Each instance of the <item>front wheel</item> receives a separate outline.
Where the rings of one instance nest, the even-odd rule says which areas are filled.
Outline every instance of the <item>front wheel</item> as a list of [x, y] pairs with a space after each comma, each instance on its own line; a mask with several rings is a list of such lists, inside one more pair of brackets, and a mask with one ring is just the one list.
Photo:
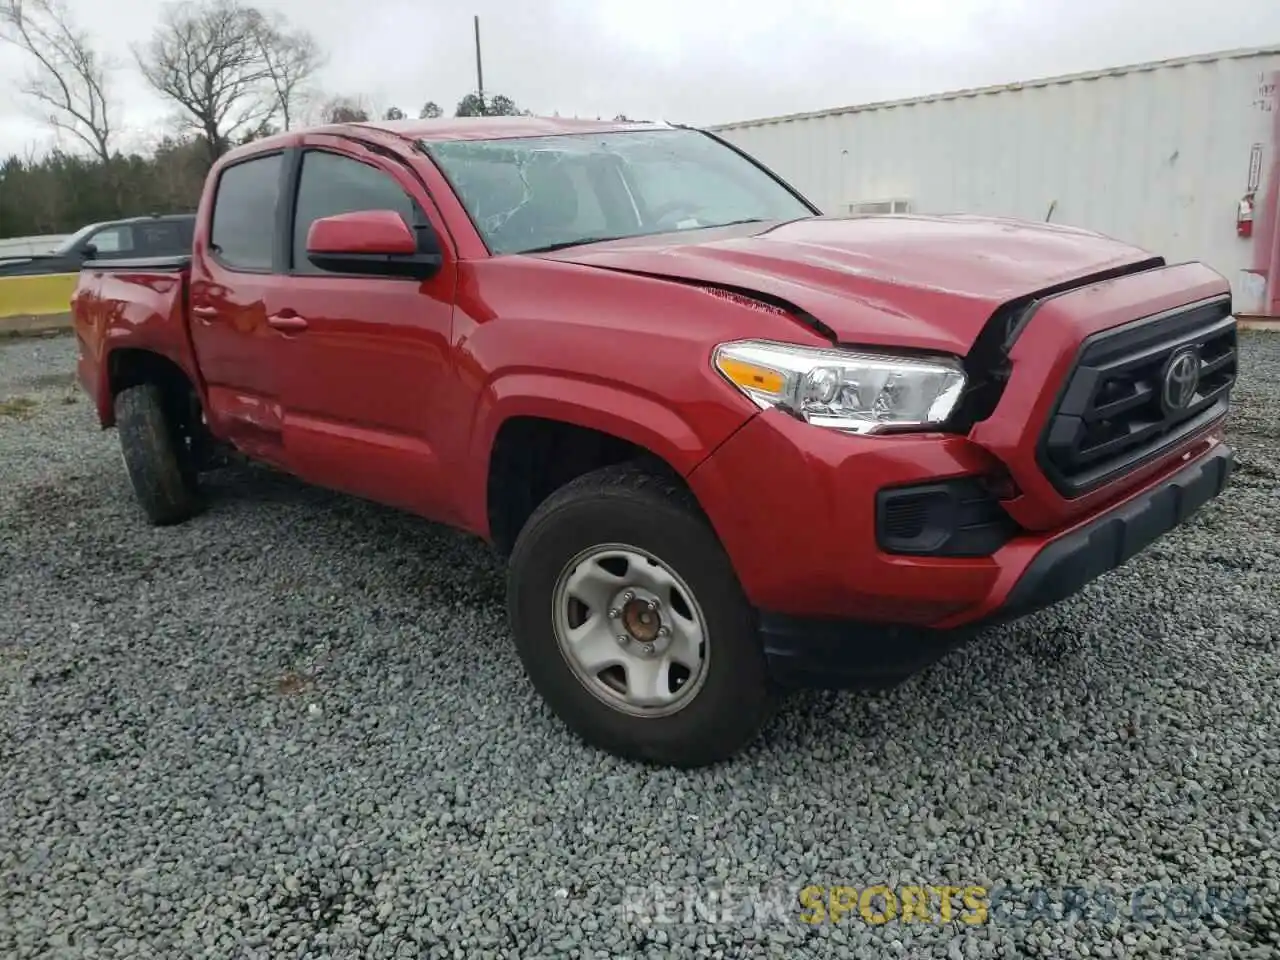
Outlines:
[[580, 477], [544, 501], [521, 531], [511, 557], [508, 608], [519, 654], [532, 683], [556, 714], [585, 741], [624, 758], [692, 768], [729, 758], [754, 738], [776, 705], [777, 693], [769, 680], [752, 612], [720, 543], [686, 489], [661, 475], [629, 465], [602, 469]]

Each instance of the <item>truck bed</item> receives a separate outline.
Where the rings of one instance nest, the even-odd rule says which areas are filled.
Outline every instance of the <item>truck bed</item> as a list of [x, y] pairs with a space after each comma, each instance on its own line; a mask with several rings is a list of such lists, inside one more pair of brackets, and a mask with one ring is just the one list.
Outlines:
[[111, 339], [127, 334], [130, 350], [149, 351], [173, 363], [185, 373], [193, 384], [200, 384], [186, 314], [191, 255], [178, 255], [162, 257], [86, 261], [71, 299], [71, 312], [80, 355], [76, 373], [84, 389], [93, 397], [101, 426], [108, 427], [115, 425], [109, 379], [118, 368], [122, 350], [114, 351], [110, 365], [102, 362]]

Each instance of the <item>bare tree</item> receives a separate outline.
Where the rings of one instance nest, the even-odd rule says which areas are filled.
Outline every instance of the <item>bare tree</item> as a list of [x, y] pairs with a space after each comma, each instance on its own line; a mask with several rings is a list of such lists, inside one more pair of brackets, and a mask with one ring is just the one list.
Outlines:
[[323, 65], [325, 58], [314, 36], [304, 30], [291, 30], [280, 15], [258, 15], [251, 29], [267, 74], [267, 80], [273, 92], [282, 127], [285, 131], [291, 129], [298, 103], [307, 93], [306, 86]]
[[339, 96], [333, 98], [326, 103], [321, 112], [322, 122], [331, 124], [368, 122], [370, 118], [369, 110], [362, 99]]
[[271, 80], [271, 71], [263, 57], [259, 38], [263, 17], [259, 11], [236, 0], [189, 0], [168, 7], [147, 46], [133, 51], [145, 80], [159, 93], [179, 105], [189, 126], [204, 138], [210, 163], [226, 152], [235, 137], [268, 121], [280, 107]]
[[107, 75], [111, 65], [92, 48], [88, 35], [74, 25], [62, 0], [0, 0], [0, 39], [17, 47], [35, 61], [35, 69], [18, 90], [38, 106], [42, 118], [57, 130], [75, 136], [105, 163], [110, 160], [113, 129], [108, 93]]

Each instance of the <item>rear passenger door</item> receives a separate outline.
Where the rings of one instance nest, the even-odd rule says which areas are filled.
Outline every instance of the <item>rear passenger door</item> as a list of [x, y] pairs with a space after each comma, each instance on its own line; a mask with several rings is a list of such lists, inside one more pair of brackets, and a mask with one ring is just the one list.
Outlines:
[[[279, 278], [267, 297], [267, 313], [293, 318], [299, 329], [282, 336], [278, 356], [288, 469], [307, 480], [439, 519], [444, 493], [438, 441], [441, 425], [452, 425], [443, 408], [450, 370], [450, 341], [457, 263], [441, 219], [424, 187], [407, 165], [348, 140], [312, 134], [304, 139], [294, 183], [287, 276]], [[439, 271], [426, 280], [402, 277], [352, 276], [330, 273], [308, 261], [305, 244], [312, 224], [319, 218], [366, 210], [393, 210], [409, 224], [428, 222], [438, 235], [444, 262]]]
[[191, 335], [199, 366], [207, 387], [209, 415], [216, 419], [227, 438], [249, 455], [283, 466], [283, 424], [278, 367], [282, 336], [269, 325], [267, 300], [281, 268], [281, 218], [276, 217], [285, 170], [284, 151], [252, 156], [223, 168], [215, 185], [209, 229], [195, 237], [189, 307]]

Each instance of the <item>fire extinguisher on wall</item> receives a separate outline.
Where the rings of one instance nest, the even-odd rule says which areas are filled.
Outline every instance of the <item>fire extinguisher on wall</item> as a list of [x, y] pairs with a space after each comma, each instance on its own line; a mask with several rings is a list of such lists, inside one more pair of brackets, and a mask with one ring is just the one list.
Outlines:
[[1252, 236], [1253, 228], [1254, 192], [1249, 192], [1239, 201], [1236, 224], [1237, 233], [1238, 237], [1247, 238]]

